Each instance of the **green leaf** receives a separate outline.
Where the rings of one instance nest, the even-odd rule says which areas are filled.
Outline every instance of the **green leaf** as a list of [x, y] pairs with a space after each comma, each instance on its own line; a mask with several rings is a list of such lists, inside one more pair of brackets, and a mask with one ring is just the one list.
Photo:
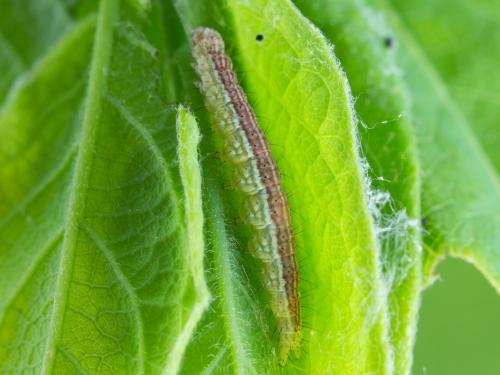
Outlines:
[[[244, 71], [244, 84], [271, 145], [273, 155], [284, 175], [283, 186], [288, 193], [297, 235], [300, 270], [304, 327], [303, 352], [299, 360], [293, 360], [288, 369], [310, 373], [390, 373], [392, 365], [391, 351], [389, 347], [386, 308], [381, 277], [380, 256], [366, 199], [363, 171], [356, 146], [357, 142], [347, 83], [327, 42], [317, 30], [288, 1], [254, 1], [251, 5], [242, 1], [224, 2], [225, 13], [213, 11], [205, 2], [177, 1], [176, 6], [187, 33], [198, 25], [217, 24], [229, 46], [238, 71]], [[258, 268], [251, 266], [244, 241], [238, 241], [238, 250], [245, 263], [243, 267], [251, 280], [232, 281], [234, 291], [240, 284], [249, 285], [255, 298], [245, 303], [221, 301], [221, 313], [206, 319], [190, 350], [194, 353], [202, 351], [208, 340], [204, 335], [215, 337], [220, 346], [212, 363], [202, 363], [194, 368], [192, 356], [187, 361], [186, 373], [197, 373], [207, 368], [238, 373], [262, 373], [261, 363], [277, 363], [273, 343], [262, 341], [248, 344], [237, 339], [248, 332], [244, 324], [226, 334], [219, 333], [215, 328], [221, 318], [227, 320], [226, 327], [234, 328], [234, 308], [241, 320], [257, 321], [255, 330], [265, 331], [273, 321], [268, 312], [265, 320], [250, 317], [257, 311], [268, 311], [269, 307], [258, 278]], [[217, 279], [227, 281], [226, 274], [236, 274], [230, 264], [221, 266]], [[257, 33], [265, 35], [262, 43], [256, 40]], [[215, 171], [216, 167], [207, 163], [205, 169]], [[231, 204], [226, 204], [228, 212], [236, 210]], [[239, 362], [242, 350], [246, 357], [244, 362]], [[222, 251], [231, 252], [231, 246], [225, 245]], [[261, 355], [262, 346], [271, 348]], [[242, 231], [233, 225], [229, 231]], [[228, 18], [217, 18], [220, 13]]]
[[[53, 301], [58, 259], [64, 234], [65, 209], [68, 203], [79, 128], [77, 124], [78, 112], [85, 90], [85, 83], [80, 74], [86, 72], [92, 44], [93, 20], [87, 20], [77, 27], [30, 73], [5, 104], [0, 115], [0, 167], [0, 210], [1, 214], [0, 229], [0, 261], [1, 309], [0, 360], [3, 369], [10, 372], [17, 368], [32, 368], [39, 372], [41, 368]], [[33, 356], [27, 356], [26, 352], [33, 352]], [[80, 47], [74, 52], [75, 44]], [[63, 63], [65, 68], [61, 75]]]
[[376, 14], [361, 1], [346, 0], [342, 1], [297, 1], [299, 8], [319, 26], [332, 43], [349, 80], [353, 95], [356, 99], [354, 106], [360, 122], [359, 128], [361, 147], [368, 162], [372, 188], [372, 197], [378, 229], [378, 238], [381, 245], [385, 285], [388, 291], [389, 312], [391, 319], [391, 337], [395, 359], [395, 374], [405, 374], [411, 371], [412, 355], [421, 286], [421, 249], [419, 232], [420, 212], [420, 191], [417, 154], [414, 136], [407, 114], [407, 95], [400, 81], [400, 76], [390, 44], [393, 37], [385, 25], [377, 20]]
[[[289, 0], [56, 0], [20, 1], [0, 4], [0, 196], [0, 371], [9, 373], [252, 374], [297, 373], [326, 374], [404, 374], [410, 371], [421, 280], [430, 281], [436, 260], [449, 252], [474, 262], [500, 291], [499, 220], [499, 177], [466, 125], [471, 122], [492, 161], [499, 155], [484, 132], [494, 132], [496, 116], [494, 98], [474, 91], [474, 102], [465, 86], [486, 78], [481, 67], [495, 62], [494, 53], [477, 59], [461, 50], [440, 61], [441, 42], [432, 43], [414, 12], [436, 11], [445, 2], [393, 2], [416, 36], [420, 46], [385, 0], [296, 1], [307, 20]], [[262, 265], [248, 253], [246, 244], [252, 234], [238, 216], [242, 195], [226, 189], [232, 169], [216, 157], [219, 150], [190, 65], [190, 31], [197, 26], [210, 26], [222, 33], [235, 68], [271, 146], [292, 211], [292, 222], [297, 242], [303, 327], [302, 353], [283, 368], [277, 364], [278, 330], [261, 276]], [[453, 29], [461, 33], [463, 20], [477, 23], [476, 16], [463, 11]], [[458, 59], [466, 59], [474, 69], [454, 74]], [[494, 11], [478, 32], [489, 33], [494, 24]], [[420, 251], [420, 218], [424, 218], [424, 263]], [[389, 28], [379, 10], [387, 11]], [[454, 22], [443, 16], [443, 26]], [[185, 107], [190, 104], [199, 120]]]
[[[93, 18], [81, 20], [11, 93], [0, 114], [0, 218], [0, 315], [0, 367], [7, 372], [22, 369], [23, 373], [160, 373], [179, 363], [190, 333], [207, 301], [201, 270], [203, 240], [201, 230], [199, 174], [196, 163], [196, 138], [186, 139], [183, 129], [191, 135], [195, 130], [194, 120], [181, 109], [178, 124], [183, 144], [179, 151], [181, 175], [177, 165], [175, 110], [165, 105], [163, 82], [157, 79], [163, 74], [156, 47], [147, 35], [149, 25], [140, 6], [112, 0], [100, 3], [97, 27]], [[184, 193], [181, 178], [191, 186]]]
[[500, 18], [500, 7], [495, 0], [478, 1], [466, 0], [458, 0], [453, 2], [453, 12], [447, 11], [450, 4], [446, 0], [429, 1], [406, 1], [396, 0], [392, 2], [399, 15], [446, 85], [450, 96], [463, 113], [490, 160], [499, 172], [500, 168], [500, 133], [498, 129], [498, 118], [500, 107], [500, 74], [495, 74], [500, 56], [500, 34], [498, 30], [498, 22]]
[[4, 1], [0, 6], [0, 69], [2, 73], [0, 77], [0, 103], [3, 101], [14, 81], [31, 68], [34, 63], [49, 50], [58, 39], [72, 27], [72, 20], [58, 1], [37, 1], [21, 0], [19, 1]]
[[427, 279], [431, 278], [437, 261], [448, 253], [468, 260], [481, 270], [496, 289], [500, 292], [500, 232], [496, 229], [500, 228], [500, 185], [496, 171], [490, 163], [470, 129], [465, 117], [449, 93], [443, 81], [397, 15], [386, 2], [380, 0], [381, 8], [386, 10], [390, 21], [400, 42], [400, 47], [397, 52], [398, 61], [406, 73], [405, 78], [412, 93], [412, 117], [417, 138], [423, 178], [422, 197], [422, 210], [426, 223], [424, 240], [426, 248], [424, 263], [424, 272]]
[[195, 301], [190, 312], [184, 319], [184, 327], [177, 337], [173, 346], [170, 350], [164, 369], [164, 374], [176, 374], [179, 370], [187, 346], [196, 326], [209, 304], [210, 296], [205, 280], [203, 259], [205, 250], [203, 229], [204, 217], [202, 206], [201, 186], [202, 182], [198, 153], [198, 147], [200, 136], [195, 118], [182, 106], [178, 108], [177, 122], [179, 167], [185, 195], [185, 224], [187, 232], [187, 260], [189, 264], [189, 275], [192, 280], [188, 281], [189, 288], [186, 287], [184, 299]]

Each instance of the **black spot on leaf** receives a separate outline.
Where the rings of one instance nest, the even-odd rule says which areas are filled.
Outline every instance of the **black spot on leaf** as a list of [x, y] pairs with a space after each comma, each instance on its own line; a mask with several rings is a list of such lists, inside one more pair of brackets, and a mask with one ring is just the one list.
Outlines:
[[385, 47], [390, 48], [394, 45], [394, 41], [392, 37], [390, 36], [388, 36], [384, 38], [384, 43]]

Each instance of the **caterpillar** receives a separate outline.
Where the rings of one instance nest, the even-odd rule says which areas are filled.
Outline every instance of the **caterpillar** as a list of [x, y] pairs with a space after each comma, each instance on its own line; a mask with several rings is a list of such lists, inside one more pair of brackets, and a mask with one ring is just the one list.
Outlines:
[[194, 60], [193, 66], [200, 79], [198, 86], [203, 96], [207, 110], [211, 113], [213, 129], [221, 137], [223, 145], [223, 155], [232, 167], [235, 185], [242, 194], [244, 203], [242, 207], [243, 217], [252, 230], [252, 235], [248, 245], [250, 253], [261, 261], [266, 288], [270, 298], [271, 309], [276, 320], [279, 333], [279, 343], [278, 358], [280, 365], [284, 366], [292, 349], [298, 357], [300, 353], [301, 328], [299, 284], [295, 250], [295, 241], [291, 226], [290, 211], [287, 199], [282, 190], [278, 168], [271, 156], [269, 145], [259, 126], [254, 112], [232, 68], [231, 58], [224, 52], [224, 41], [217, 31], [207, 28], [197, 28], [192, 33], [192, 52]]

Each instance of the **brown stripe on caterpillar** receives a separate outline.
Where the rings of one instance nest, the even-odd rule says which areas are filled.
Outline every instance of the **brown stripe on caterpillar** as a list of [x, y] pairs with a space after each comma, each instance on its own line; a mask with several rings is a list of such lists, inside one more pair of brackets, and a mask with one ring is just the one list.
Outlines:
[[194, 67], [201, 80], [199, 87], [204, 97], [206, 106], [212, 113], [214, 127], [224, 139], [225, 147], [225, 156], [234, 168], [237, 185], [245, 198], [244, 206], [246, 222], [253, 228], [253, 234], [249, 244], [250, 251], [262, 262], [268, 292], [270, 296], [271, 308], [276, 318], [280, 336], [279, 360], [281, 365], [285, 364], [291, 349], [299, 356], [301, 332], [299, 284], [295, 250], [295, 241], [291, 227], [290, 211], [288, 201], [281, 188], [280, 175], [276, 164], [271, 156], [268, 143], [258, 124], [255, 114], [232, 69], [231, 59], [224, 53], [224, 43], [219, 33], [209, 28], [198, 28], [192, 32]]

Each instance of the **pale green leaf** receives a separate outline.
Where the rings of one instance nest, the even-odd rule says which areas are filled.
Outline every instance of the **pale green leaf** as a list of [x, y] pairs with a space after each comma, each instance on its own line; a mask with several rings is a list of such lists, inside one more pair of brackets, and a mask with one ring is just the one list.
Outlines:
[[183, 298], [189, 298], [194, 300], [193, 308], [183, 320], [184, 325], [169, 353], [163, 372], [167, 374], [174, 374], [178, 372], [183, 359], [185, 350], [197, 325], [210, 302], [210, 295], [205, 281], [204, 270], [204, 257], [205, 245], [203, 229], [204, 217], [202, 206], [201, 188], [202, 184], [200, 166], [198, 156], [198, 146], [200, 139], [200, 135], [195, 117], [180, 105], [177, 116], [178, 152], [180, 173], [185, 195], [185, 225], [187, 233], [187, 260], [189, 264], [188, 275], [190, 279]]
[[378, 235], [382, 248], [382, 260], [386, 287], [388, 291], [389, 312], [391, 319], [391, 339], [394, 350], [396, 374], [407, 374], [411, 371], [413, 343], [415, 339], [416, 321], [420, 299], [421, 281], [421, 249], [419, 232], [420, 212], [420, 186], [417, 156], [413, 131], [408, 120], [407, 95], [400, 81], [400, 72], [394, 60], [393, 45], [393, 35], [373, 11], [361, 1], [343, 0], [339, 1], [297, 1], [299, 8], [317, 24], [334, 45], [335, 51], [347, 75], [355, 100], [355, 108], [360, 122], [359, 127], [361, 147], [367, 159], [372, 188], [371, 194], [377, 220]]
[[[223, 12], [214, 3], [215, 12], [207, 2], [177, 1], [177, 10], [187, 32], [200, 25], [215, 25], [223, 35], [239, 72], [244, 72], [243, 81], [271, 146], [272, 152], [284, 176], [283, 185], [289, 196], [293, 225], [297, 230], [304, 326], [303, 352], [298, 361], [292, 358], [287, 368], [291, 372], [356, 374], [363, 373], [391, 373], [392, 354], [389, 346], [385, 295], [383, 291], [379, 253], [367, 203], [362, 165], [359, 158], [349, 90], [344, 76], [328, 43], [313, 25], [287, 1], [226, 1]], [[233, 357], [219, 363], [202, 362], [195, 368], [191, 359], [185, 373], [196, 373], [212, 365], [215, 370], [239, 373], [262, 373], [261, 364], [270, 361], [276, 363], [275, 342], [263, 341], [248, 345], [236, 339], [246, 334], [245, 324], [235, 328], [240, 332], [231, 331], [231, 336], [220, 334], [214, 328], [218, 319], [227, 319], [230, 326], [233, 317], [223, 311], [222, 315], [207, 319], [191, 350], [199, 353], [206, 342], [202, 335], [215, 337], [221, 348], [214, 358], [225, 356], [224, 346]], [[249, 275], [251, 290], [261, 290], [248, 305], [233, 303], [229, 305], [241, 316], [255, 315], [253, 311], [270, 310], [258, 275], [258, 267], [252, 266], [244, 241], [239, 240], [237, 250], [249, 265], [244, 265], [245, 273]], [[254, 329], [264, 331], [274, 323], [268, 312], [265, 320], [257, 319]], [[243, 349], [246, 361], [240, 364], [237, 359]], [[262, 43], [256, 40], [257, 33], [265, 35]], [[270, 347], [261, 356], [261, 347]], [[233, 231], [241, 231], [238, 226], [231, 225]], [[214, 165], [206, 164], [205, 169], [214, 169]], [[244, 279], [234, 284], [249, 283]], [[207, 136], [211, 129], [206, 126]]]
[[[468, 129], [467, 120], [478, 118], [476, 129], [494, 131], [494, 100], [476, 94], [477, 107], [463, 98], [469, 91], [458, 89], [482, 75], [480, 64], [490, 64], [495, 55], [467, 59], [475, 68], [454, 76], [450, 66], [465, 55], [461, 51], [439, 66], [436, 52], [443, 43], [429, 44], [427, 33], [417, 33], [422, 50], [384, 0], [363, 0], [375, 7], [371, 10], [361, 1], [296, 1], [309, 20], [287, 0], [21, 0], [0, 4], [0, 119], [0, 371], [8, 373], [239, 374], [305, 373], [310, 374], [408, 374], [421, 284], [419, 222], [423, 216], [425, 248], [424, 274], [428, 282], [435, 260], [447, 252], [467, 258], [480, 267], [498, 289], [500, 277], [498, 248], [499, 204], [498, 176]], [[302, 353], [298, 359], [292, 355], [284, 369], [277, 364], [278, 332], [261, 275], [262, 265], [248, 253], [246, 243], [252, 234], [238, 215], [242, 196], [227, 187], [232, 170], [217, 157], [220, 151], [191, 68], [190, 33], [197, 26], [210, 26], [222, 33], [235, 68], [272, 148], [290, 204], [297, 241], [303, 325]], [[416, 12], [411, 3], [396, 2], [406, 23]], [[493, 160], [496, 152], [486, 136], [482, 141]], [[419, 163], [422, 168], [423, 190], [419, 190]], [[419, 8], [424, 12], [442, 1]], [[418, 19], [409, 23], [417, 31]]]

